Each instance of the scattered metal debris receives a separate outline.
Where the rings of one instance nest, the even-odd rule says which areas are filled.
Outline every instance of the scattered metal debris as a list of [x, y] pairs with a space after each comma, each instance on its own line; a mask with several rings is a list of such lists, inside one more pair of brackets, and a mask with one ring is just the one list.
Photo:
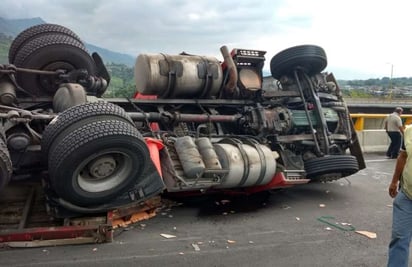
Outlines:
[[177, 238], [176, 237], [175, 235], [167, 234], [162, 234], [164, 233], [160, 234], [161, 236], [167, 239], [173, 238]]

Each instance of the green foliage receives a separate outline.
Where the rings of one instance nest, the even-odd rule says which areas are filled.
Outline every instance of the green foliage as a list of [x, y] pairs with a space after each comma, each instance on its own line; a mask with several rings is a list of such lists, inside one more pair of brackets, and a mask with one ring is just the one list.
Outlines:
[[1, 33], [0, 34], [0, 64], [4, 64], [8, 63], [8, 54], [9, 48], [11, 44], [12, 40], [12, 38]]
[[354, 89], [349, 91], [349, 96], [353, 98], [370, 98], [374, 96], [369, 92], [361, 89], [360, 89]]
[[114, 97], [132, 97], [135, 92], [134, 73], [133, 69], [123, 64], [108, 63], [106, 66], [109, 72], [111, 79], [109, 86], [106, 92], [103, 97], [111, 98]]
[[338, 80], [338, 83], [342, 86], [360, 87], [369, 86], [373, 86], [385, 88], [389, 88], [407, 86], [411, 86], [412, 84], [412, 77], [404, 77], [394, 78], [384, 77], [379, 79], [379, 78], [363, 80]]

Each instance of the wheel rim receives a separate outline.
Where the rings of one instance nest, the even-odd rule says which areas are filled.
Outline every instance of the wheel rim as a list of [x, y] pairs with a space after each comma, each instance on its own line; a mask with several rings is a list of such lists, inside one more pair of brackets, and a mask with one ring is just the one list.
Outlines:
[[110, 150], [97, 153], [92, 155], [83, 161], [75, 171], [74, 176], [76, 182], [81, 189], [87, 192], [96, 193], [107, 191], [119, 186], [125, 182], [133, 169], [133, 166], [131, 157], [122, 151], [114, 151]]

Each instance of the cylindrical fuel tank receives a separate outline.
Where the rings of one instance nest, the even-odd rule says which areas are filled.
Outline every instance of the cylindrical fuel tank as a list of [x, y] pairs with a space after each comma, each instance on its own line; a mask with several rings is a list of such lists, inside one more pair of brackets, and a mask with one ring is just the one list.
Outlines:
[[213, 145], [219, 158], [221, 164], [224, 169], [229, 169], [229, 173], [222, 179], [222, 183], [215, 188], [229, 188], [244, 187], [268, 184], [273, 177], [276, 171], [276, 160], [272, 151], [266, 146], [257, 144], [256, 146], [245, 144], [234, 145], [234, 144], [217, 143]]
[[136, 58], [135, 71], [136, 90], [145, 95], [156, 95], [160, 98], [209, 98], [217, 95], [222, 85], [223, 75], [222, 69], [218, 60], [213, 57], [204, 57], [192, 55], [177, 55], [155, 54], [141, 54]]

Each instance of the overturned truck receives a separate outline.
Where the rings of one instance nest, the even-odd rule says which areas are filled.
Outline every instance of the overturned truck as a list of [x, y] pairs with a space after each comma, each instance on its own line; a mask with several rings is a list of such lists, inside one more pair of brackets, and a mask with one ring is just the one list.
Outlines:
[[304, 45], [289, 48], [278, 53], [270, 60], [271, 80], [268, 84], [262, 73], [266, 51], [234, 49], [230, 52], [225, 46], [221, 47], [223, 62], [214, 57], [193, 55], [142, 54], [137, 57], [135, 68], [136, 94], [125, 99], [103, 98], [111, 77], [98, 53], [89, 54], [79, 36], [63, 26], [52, 24], [41, 24], [27, 29], [14, 38], [9, 51], [9, 64], [0, 64], [0, 113], [1, 123], [0, 154], [0, 190], [7, 190], [7, 185], [15, 180], [30, 179], [41, 174], [46, 200], [55, 216], [68, 216], [104, 212], [129, 203], [142, 201], [160, 194], [203, 194], [229, 191], [247, 194], [310, 182], [331, 181], [354, 174], [365, 167], [363, 158], [347, 107], [333, 75], [323, 71], [328, 63], [325, 52], [320, 46]]

